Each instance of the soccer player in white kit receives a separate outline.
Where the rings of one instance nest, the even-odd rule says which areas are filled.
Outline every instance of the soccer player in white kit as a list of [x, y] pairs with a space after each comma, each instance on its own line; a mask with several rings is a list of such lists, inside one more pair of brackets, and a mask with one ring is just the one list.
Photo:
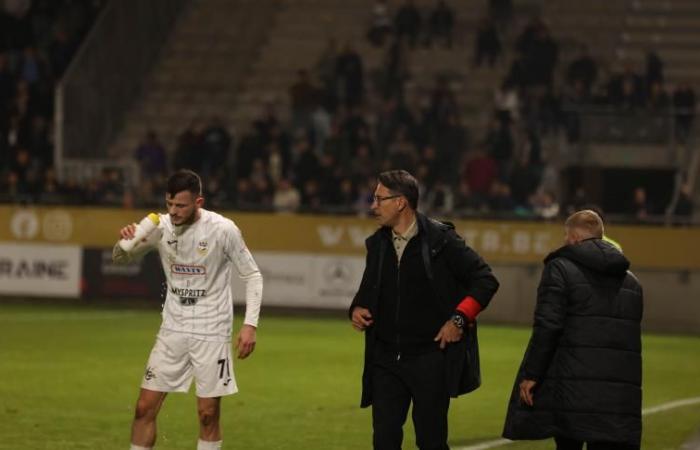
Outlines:
[[[156, 417], [168, 392], [187, 392], [194, 377], [196, 387], [200, 432], [197, 450], [217, 450], [221, 448], [221, 433], [219, 425], [221, 396], [238, 392], [232, 367], [231, 346], [233, 303], [231, 283], [232, 272], [236, 271], [245, 285], [246, 312], [244, 322], [236, 341], [238, 359], [246, 358], [254, 351], [262, 293], [262, 276], [237, 227], [231, 220], [203, 208], [201, 181], [197, 173], [181, 169], [168, 179], [166, 196], [167, 214], [161, 214], [158, 226], [132, 251], [126, 252], [117, 244], [114, 248], [113, 258], [115, 262], [126, 263], [142, 256], [152, 249], [158, 250], [167, 281], [167, 293], [162, 314], [163, 320], [148, 361], [135, 411], [131, 439], [131, 450], [145, 450], [153, 448], [156, 438]], [[137, 227], [133, 224], [120, 229], [121, 239], [132, 239]]]

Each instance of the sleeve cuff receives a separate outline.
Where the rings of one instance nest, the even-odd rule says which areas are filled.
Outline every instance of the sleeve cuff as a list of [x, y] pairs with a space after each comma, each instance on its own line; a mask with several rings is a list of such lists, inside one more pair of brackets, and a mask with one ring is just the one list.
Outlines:
[[474, 321], [479, 313], [482, 309], [481, 305], [471, 296], [467, 296], [460, 302], [456, 309], [456, 311], [462, 314], [470, 321]]

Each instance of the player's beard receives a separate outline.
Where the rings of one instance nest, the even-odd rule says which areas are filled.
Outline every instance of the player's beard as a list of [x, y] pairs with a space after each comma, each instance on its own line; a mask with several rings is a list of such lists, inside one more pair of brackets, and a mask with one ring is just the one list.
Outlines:
[[179, 226], [186, 226], [190, 225], [194, 223], [198, 217], [199, 210], [197, 206], [195, 206], [191, 214], [185, 218], [185, 219], [178, 223], [174, 223], [174, 225]]

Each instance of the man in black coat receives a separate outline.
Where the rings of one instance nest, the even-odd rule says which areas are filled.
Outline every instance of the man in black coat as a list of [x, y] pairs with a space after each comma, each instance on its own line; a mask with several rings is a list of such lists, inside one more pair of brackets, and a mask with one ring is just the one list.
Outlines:
[[642, 366], [640, 325], [643, 309], [642, 287], [629, 269], [630, 262], [615, 246], [603, 240], [603, 224], [599, 215], [589, 209], [573, 213], [566, 221], [566, 245], [547, 256], [539, 288], [532, 335], [517, 377], [510, 401], [503, 436], [510, 439], [543, 439], [554, 436], [558, 450], [581, 449], [586, 441], [588, 450], [639, 449], [641, 437]]
[[480, 383], [475, 321], [477, 314], [487, 306], [499, 285], [489, 266], [456, 234], [452, 225], [437, 222], [417, 212], [418, 184], [415, 178], [403, 169], [380, 173], [371, 210], [382, 227], [366, 240], [367, 254], [366, 266], [360, 286], [349, 311], [353, 327], [365, 333], [365, 355], [361, 407], [373, 406], [373, 448], [384, 450], [401, 449], [403, 435], [402, 428], [412, 401], [417, 445], [422, 450], [447, 450], [447, 418], [450, 398], [476, 389]]

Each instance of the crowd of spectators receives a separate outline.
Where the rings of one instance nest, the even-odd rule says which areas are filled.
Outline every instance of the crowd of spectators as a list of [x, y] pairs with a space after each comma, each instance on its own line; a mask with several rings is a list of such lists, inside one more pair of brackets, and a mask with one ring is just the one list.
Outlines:
[[[132, 154], [142, 173], [136, 191], [125, 190], [124, 173], [107, 167], [87, 184], [58, 183], [52, 164], [51, 125], [53, 83], [60, 77], [80, 39], [96, 14], [100, 1], [35, 1], [21, 16], [3, 15], [17, 27], [29, 27], [20, 43], [17, 30], [7, 33], [5, 49], [0, 55], [0, 91], [7, 113], [2, 122], [3, 167], [1, 188], [11, 197], [48, 201], [68, 198], [75, 202], [142, 206], [160, 203], [165, 179], [170, 170], [186, 167], [202, 173], [209, 205], [251, 210], [368, 213], [378, 171], [401, 167], [415, 173], [421, 184], [421, 209], [434, 214], [555, 218], [588, 201], [584, 188], [579, 186], [562, 206], [560, 174], [543, 156], [541, 140], [549, 134], [563, 133], [573, 143], [581, 139], [579, 108], [605, 105], [616, 110], [666, 112], [673, 106], [679, 136], [687, 135], [692, 125], [696, 97], [690, 85], [677, 86], [671, 94], [665, 90], [663, 60], [652, 50], [647, 55], [646, 74], [637, 74], [630, 65], [620, 73], [602, 77], [600, 65], [582, 44], [579, 54], [565, 67], [560, 67], [559, 44], [543, 21], [535, 18], [513, 39], [515, 59], [493, 95], [494, 112], [487, 128], [475, 134], [464, 126], [457, 99], [447, 78], [438, 77], [426, 96], [405, 96], [405, 83], [411, 77], [408, 59], [414, 49], [440, 45], [449, 50], [455, 43], [456, 13], [446, 0], [437, 0], [432, 8], [423, 10], [406, 0], [393, 11], [387, 1], [376, 0], [367, 27], [367, 42], [385, 53], [381, 69], [368, 72], [362, 55], [350, 41], [341, 45], [331, 38], [314, 66], [300, 68], [288, 92], [290, 110], [281, 112], [271, 103], [243, 134], [234, 136], [218, 117], [196, 119], [181, 133], [175, 149], [166, 149], [154, 131], [149, 131]], [[504, 29], [511, 33], [512, 1], [491, 0], [488, 16], [480, 21], [475, 34], [472, 66], [488, 70], [501, 62], [506, 49]], [[663, 213], [661, 208], [641, 200], [640, 188], [630, 195], [630, 207], [620, 211], [641, 219]], [[682, 191], [676, 213], [691, 216], [693, 208], [690, 192]]]
[[96, 193], [89, 193], [90, 187], [72, 183], [58, 184], [53, 164], [52, 120], [54, 87], [65, 71], [80, 42], [90, 27], [104, 2], [99, 0], [19, 0], [4, 3], [0, 9], [0, 195], [4, 200], [35, 201], [48, 201], [56, 194], [77, 198], [88, 197]]

